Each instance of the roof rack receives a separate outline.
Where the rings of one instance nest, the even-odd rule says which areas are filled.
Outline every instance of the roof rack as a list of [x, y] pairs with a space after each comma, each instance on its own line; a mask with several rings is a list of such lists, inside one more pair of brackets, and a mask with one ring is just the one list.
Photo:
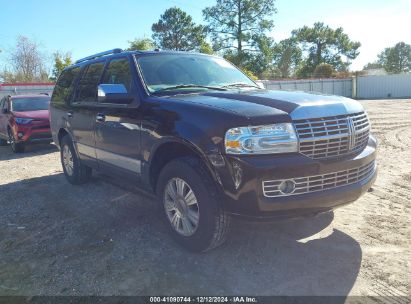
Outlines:
[[123, 52], [123, 50], [119, 48], [115, 48], [117, 49], [114, 49], [99, 53], [93, 55], [80, 59], [75, 62], [76, 64], [79, 63], [90, 60], [107, 55], [119, 53]]

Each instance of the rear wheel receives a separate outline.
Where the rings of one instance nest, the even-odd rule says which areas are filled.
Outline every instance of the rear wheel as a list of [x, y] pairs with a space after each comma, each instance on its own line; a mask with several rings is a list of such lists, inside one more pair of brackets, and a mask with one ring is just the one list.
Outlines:
[[207, 169], [201, 161], [194, 157], [184, 157], [172, 161], [165, 166], [161, 172], [159, 177], [157, 191], [162, 210], [167, 226], [172, 237], [181, 245], [188, 250], [196, 252], [204, 252], [214, 248], [220, 245], [225, 241], [229, 230], [230, 222], [230, 216], [225, 213], [218, 204], [215, 184], [209, 175]]
[[8, 132], [8, 140], [11, 147], [13, 151], [13, 152], [18, 153], [22, 153], [25, 151], [25, 147], [24, 143], [16, 143], [15, 138], [13, 134], [11, 129], [9, 127]]
[[70, 137], [67, 135], [62, 138], [61, 143], [60, 151], [61, 157], [61, 161], [64, 173], [68, 181], [73, 184], [82, 184], [87, 182], [90, 180], [92, 172], [91, 168], [84, 165], [78, 157], [75, 151], [73, 143]]

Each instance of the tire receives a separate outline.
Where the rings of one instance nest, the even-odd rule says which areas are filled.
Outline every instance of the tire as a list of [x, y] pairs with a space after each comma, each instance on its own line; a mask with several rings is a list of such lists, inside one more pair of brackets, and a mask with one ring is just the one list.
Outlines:
[[182, 246], [192, 252], [204, 252], [222, 245], [226, 239], [230, 225], [231, 217], [224, 212], [218, 204], [216, 187], [205, 166], [202, 161], [194, 157], [184, 157], [172, 161], [165, 165], [160, 174], [157, 185], [157, 193], [164, 219], [173, 239]]
[[86, 183], [90, 180], [92, 173], [92, 169], [82, 164], [75, 151], [73, 143], [70, 137], [67, 135], [62, 138], [61, 143], [60, 151], [61, 161], [64, 173], [67, 180], [72, 184], [77, 185]]
[[15, 142], [15, 138], [10, 128], [8, 128], [8, 140], [9, 142], [13, 152], [16, 153], [22, 153], [25, 151], [25, 147], [24, 143], [17, 143]]

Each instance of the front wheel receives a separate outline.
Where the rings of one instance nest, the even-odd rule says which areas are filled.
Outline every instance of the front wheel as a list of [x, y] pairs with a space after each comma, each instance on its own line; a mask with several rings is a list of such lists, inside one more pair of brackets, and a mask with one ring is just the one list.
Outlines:
[[194, 157], [184, 157], [172, 161], [165, 166], [161, 172], [159, 177], [157, 191], [159, 199], [167, 226], [171, 235], [180, 245], [189, 250], [195, 252], [204, 252], [212, 249], [222, 244], [225, 240], [229, 230], [230, 222], [230, 216], [225, 213], [218, 204], [215, 184], [209, 175], [207, 169], [201, 161]]
[[25, 150], [25, 145], [22, 143], [16, 143], [15, 138], [10, 128], [8, 130], [8, 140], [13, 151], [13, 152], [18, 153], [23, 153]]
[[91, 177], [92, 169], [82, 164], [75, 151], [73, 143], [70, 137], [67, 135], [62, 138], [60, 150], [62, 167], [67, 180], [71, 183], [76, 185], [81, 184], [88, 182]]

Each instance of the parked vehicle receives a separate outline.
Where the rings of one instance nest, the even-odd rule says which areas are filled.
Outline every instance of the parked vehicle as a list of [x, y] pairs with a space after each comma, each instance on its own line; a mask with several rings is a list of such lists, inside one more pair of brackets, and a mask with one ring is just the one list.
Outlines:
[[161, 51], [142, 51], [126, 52], [117, 49], [81, 59], [63, 71], [55, 87], [51, 102], [51, 127], [54, 141], [60, 148], [64, 174], [71, 184], [87, 183], [93, 169], [104, 172], [117, 179], [134, 183], [144, 189], [157, 194], [161, 211], [173, 238], [183, 246], [193, 251], [205, 251], [220, 245], [225, 240], [232, 216], [263, 220], [319, 214], [354, 201], [370, 188], [376, 177], [376, 140], [370, 133], [370, 124], [361, 104], [353, 100], [336, 96], [318, 95], [300, 92], [270, 91], [262, 89], [230, 63], [219, 57], [192, 53]]
[[26, 95], [6, 96], [1, 99], [0, 104], [0, 145], [6, 145], [9, 143], [13, 151], [17, 153], [24, 152], [26, 146], [30, 144], [41, 143], [50, 143], [52, 140], [49, 119], [49, 107], [50, 97], [47, 95], [44, 94], [40, 95]]

